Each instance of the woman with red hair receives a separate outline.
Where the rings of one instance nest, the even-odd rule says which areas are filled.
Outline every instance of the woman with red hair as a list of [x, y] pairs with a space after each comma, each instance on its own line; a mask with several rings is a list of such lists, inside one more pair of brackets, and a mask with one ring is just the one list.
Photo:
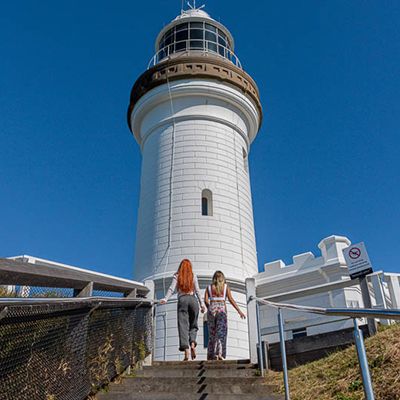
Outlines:
[[189, 259], [184, 259], [181, 262], [177, 272], [175, 273], [171, 284], [164, 299], [160, 300], [160, 304], [165, 304], [176, 290], [178, 293], [178, 321], [179, 343], [179, 350], [185, 352], [184, 361], [189, 360], [189, 352], [190, 350], [192, 360], [196, 358], [196, 349], [197, 344], [196, 340], [198, 328], [199, 303], [203, 314], [205, 311], [205, 306], [201, 296], [197, 277], [193, 272], [192, 265]]

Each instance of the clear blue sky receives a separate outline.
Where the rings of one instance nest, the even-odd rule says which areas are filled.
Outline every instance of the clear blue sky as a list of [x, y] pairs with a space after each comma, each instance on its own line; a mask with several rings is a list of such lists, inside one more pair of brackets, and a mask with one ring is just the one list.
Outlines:
[[[400, 1], [370, 0], [243, 1], [208, 0], [206, 10], [230, 29], [236, 40], [236, 50], [245, 68], [259, 84], [265, 112], [263, 127], [252, 148], [250, 162], [259, 264], [278, 259], [290, 264], [292, 255], [307, 251], [319, 254], [317, 243], [330, 234], [346, 235], [354, 242], [365, 241], [375, 268], [399, 272], [400, 174]], [[180, 0], [127, 1], [86, 0], [3, 1], [0, 15], [0, 256], [27, 254], [128, 277], [132, 274], [140, 172], [140, 152], [127, 127], [126, 112], [131, 87], [153, 54], [154, 40], [159, 30], [180, 12]]]

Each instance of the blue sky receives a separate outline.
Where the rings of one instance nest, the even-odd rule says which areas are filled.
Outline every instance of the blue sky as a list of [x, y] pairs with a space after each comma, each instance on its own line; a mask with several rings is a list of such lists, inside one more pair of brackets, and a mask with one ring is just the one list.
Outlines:
[[[290, 264], [292, 255], [308, 251], [319, 254], [317, 243], [330, 234], [346, 235], [354, 242], [365, 241], [375, 269], [400, 272], [398, 260], [400, 213], [399, 157], [400, 139], [400, 2], [396, 0], [353, 0], [261, 1], [255, 2], [208, 0], [206, 10], [230, 29], [236, 40], [236, 51], [246, 69], [259, 84], [265, 113], [264, 124], [251, 150], [250, 162], [259, 264], [278, 259]], [[29, 1], [16, 0], [2, 3], [0, 15], [0, 256], [27, 254], [127, 277], [132, 274], [140, 172], [140, 152], [127, 127], [126, 112], [131, 87], [153, 54], [155, 38], [159, 30], [179, 13], [180, 1], [154, 0], [150, 2], [89, 0]]]

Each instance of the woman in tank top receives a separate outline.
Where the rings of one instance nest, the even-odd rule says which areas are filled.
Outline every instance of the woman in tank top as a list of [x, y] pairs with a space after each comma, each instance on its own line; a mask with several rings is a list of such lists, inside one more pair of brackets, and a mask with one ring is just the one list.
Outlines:
[[215, 271], [212, 281], [212, 284], [207, 287], [205, 294], [205, 303], [208, 309], [207, 316], [207, 322], [209, 333], [209, 339], [207, 357], [208, 360], [224, 360], [226, 357], [227, 327], [227, 316], [226, 297], [239, 314], [242, 319], [246, 318], [244, 313], [240, 309], [233, 298], [229, 287], [226, 283], [224, 274], [220, 271]]
[[178, 271], [174, 274], [171, 286], [170, 286], [164, 299], [160, 300], [160, 304], [166, 304], [168, 300], [176, 290], [178, 293], [178, 321], [179, 343], [179, 350], [184, 352], [184, 357], [183, 361], [189, 360], [189, 349], [190, 347], [191, 358], [196, 359], [196, 348], [197, 344], [196, 340], [198, 328], [198, 323], [199, 305], [200, 303], [201, 313], [205, 313], [205, 306], [202, 300], [197, 277], [193, 272], [190, 260], [185, 259], [181, 261]]

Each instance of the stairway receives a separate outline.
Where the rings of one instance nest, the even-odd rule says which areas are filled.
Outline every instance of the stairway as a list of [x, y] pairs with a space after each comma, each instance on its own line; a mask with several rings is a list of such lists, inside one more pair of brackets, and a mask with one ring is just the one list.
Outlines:
[[154, 362], [152, 367], [145, 367], [141, 370], [135, 372], [135, 376], [124, 377], [120, 384], [111, 384], [108, 392], [97, 395], [98, 400], [221, 400], [280, 400], [284, 398], [273, 393], [274, 386], [266, 384], [264, 378], [257, 376], [258, 368], [247, 360], [203, 361], [179, 362]]

